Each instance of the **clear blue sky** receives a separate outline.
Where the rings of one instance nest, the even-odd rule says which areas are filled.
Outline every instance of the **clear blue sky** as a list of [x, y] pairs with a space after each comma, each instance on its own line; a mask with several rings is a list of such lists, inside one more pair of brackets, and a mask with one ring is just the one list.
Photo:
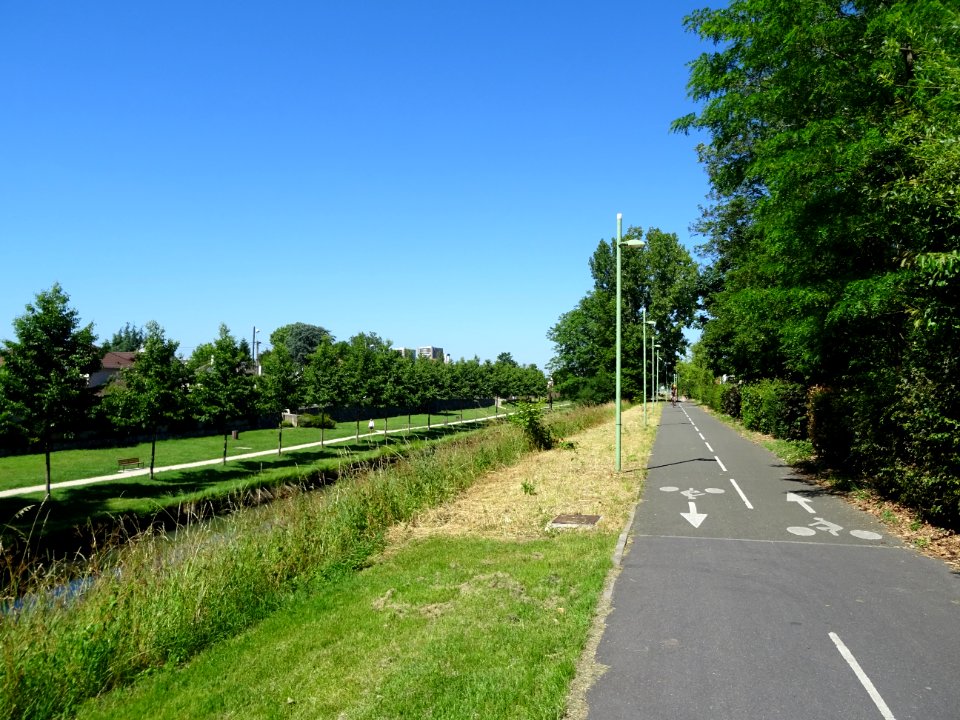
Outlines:
[[125, 324], [157, 320], [185, 353], [216, 336], [220, 322], [247, 339], [256, 325], [265, 341], [279, 325], [300, 321], [324, 326], [340, 339], [371, 330], [399, 346], [437, 345], [457, 359], [511, 352], [517, 361], [544, 366], [554, 353], [546, 332], [592, 286], [587, 262], [599, 240], [614, 236], [618, 211], [625, 223], [676, 232], [689, 248], [701, 241], [688, 233], [709, 188], [694, 149], [697, 139], [668, 133], [669, 121], [694, 109], [686, 95], [687, 63], [704, 49], [681, 25], [682, 17], [707, 2], [490, 0], [480, 3], [417, 0], [229, 2], [202, 0], [151, 2], [0, 2], [0, 338], [13, 339], [12, 321], [39, 292], [60, 281], [80, 315], [105, 340]]

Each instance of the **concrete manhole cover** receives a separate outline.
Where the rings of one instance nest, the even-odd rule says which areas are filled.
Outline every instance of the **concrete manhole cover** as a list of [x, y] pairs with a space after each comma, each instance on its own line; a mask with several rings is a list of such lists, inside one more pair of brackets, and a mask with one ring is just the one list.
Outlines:
[[548, 524], [548, 528], [563, 529], [570, 529], [582, 527], [594, 527], [601, 520], [601, 515], [562, 514], [556, 517]]

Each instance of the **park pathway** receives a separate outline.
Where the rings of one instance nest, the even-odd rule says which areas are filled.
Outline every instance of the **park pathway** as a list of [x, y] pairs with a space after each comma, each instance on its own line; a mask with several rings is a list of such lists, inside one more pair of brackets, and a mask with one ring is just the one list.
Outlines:
[[589, 719], [750, 720], [796, 719], [849, 720], [957, 720], [960, 714], [960, 576], [938, 561], [921, 556], [892, 537], [872, 517], [800, 479], [772, 455], [694, 406], [665, 407], [642, 496], [631, 530], [631, 543], [613, 590], [611, 611], [597, 653], [597, 661], [608, 668], [588, 693]]
[[[115, 481], [133, 477], [149, 475], [149, 467], [118, 471], [105, 475], [51, 483], [51, 492], [60, 489]], [[282, 452], [287, 453], [318, 447], [353, 441], [364, 438], [385, 435], [385, 430], [372, 432], [315, 442], [284, 447]], [[222, 456], [216, 458], [153, 468], [155, 474], [173, 471], [223, 464]], [[0, 491], [0, 499], [46, 491], [46, 484], [14, 488]], [[440, 425], [433, 424], [432, 428], [490, 421], [506, 417], [513, 413], [502, 413], [496, 416], [450, 421]], [[277, 448], [227, 456], [227, 462], [267, 456], [277, 455]], [[431, 429], [426, 426], [417, 426], [410, 428], [404, 426], [395, 430], [387, 430], [386, 435]]]

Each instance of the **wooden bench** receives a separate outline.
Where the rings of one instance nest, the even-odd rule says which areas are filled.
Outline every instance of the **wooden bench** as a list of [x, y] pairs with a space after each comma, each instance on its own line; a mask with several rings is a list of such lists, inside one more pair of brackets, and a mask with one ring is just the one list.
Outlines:
[[131, 458], [126, 458], [118, 459], [118, 471], [122, 472], [129, 469], [139, 468], [143, 468], [143, 461], [136, 457]]

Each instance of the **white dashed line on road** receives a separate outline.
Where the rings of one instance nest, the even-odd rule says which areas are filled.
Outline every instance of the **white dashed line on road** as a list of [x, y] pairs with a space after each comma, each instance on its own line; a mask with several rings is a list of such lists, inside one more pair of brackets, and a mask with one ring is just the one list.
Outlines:
[[737, 492], [748, 509], [754, 510], [754, 506], [750, 502], [741, 489], [735, 480], [736, 479], [731, 478], [730, 481], [733, 486]]
[[863, 670], [856, 659], [836, 633], [830, 631], [829, 636], [834, 643], [841, 655], [851, 668], [864, 687], [885, 720], [896, 720], [893, 714], [882, 698], [869, 678]]

